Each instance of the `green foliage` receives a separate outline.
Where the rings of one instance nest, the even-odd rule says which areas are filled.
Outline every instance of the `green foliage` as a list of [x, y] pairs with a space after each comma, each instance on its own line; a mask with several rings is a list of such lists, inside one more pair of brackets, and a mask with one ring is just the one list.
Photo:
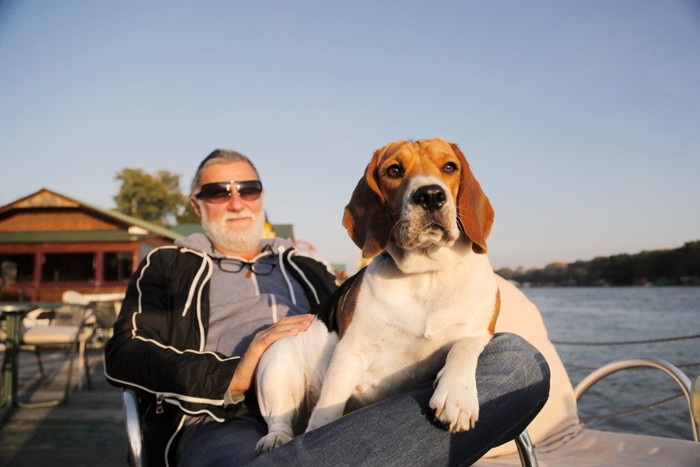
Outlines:
[[509, 268], [499, 269], [497, 273], [509, 280], [536, 285], [585, 285], [644, 285], [648, 284], [663, 285], [700, 285], [700, 241], [687, 242], [683, 247], [671, 250], [644, 251], [635, 255], [621, 254], [608, 257], [598, 257], [588, 261], [577, 261], [573, 263], [553, 263], [542, 269], [532, 269], [525, 272], [521, 267], [516, 272]]
[[185, 210], [185, 198], [180, 190], [180, 176], [165, 170], [160, 170], [154, 175], [148, 173], [141, 169], [126, 168], [116, 174], [116, 179], [121, 181], [121, 187], [119, 193], [114, 197], [118, 211], [147, 221], [167, 226], [172, 224]]
[[185, 200], [184, 207], [180, 214], [177, 217], [177, 224], [199, 224], [201, 219], [197, 216], [188, 200]]

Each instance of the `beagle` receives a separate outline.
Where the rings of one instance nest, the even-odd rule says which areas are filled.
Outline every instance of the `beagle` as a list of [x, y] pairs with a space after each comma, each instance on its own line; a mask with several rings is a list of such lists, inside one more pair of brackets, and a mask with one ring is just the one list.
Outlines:
[[472, 429], [480, 416], [475, 376], [478, 357], [493, 335], [500, 304], [496, 279], [486, 253], [486, 241], [493, 223], [494, 211], [458, 146], [441, 139], [393, 142], [375, 152], [344, 211], [343, 225], [366, 259], [374, 257], [369, 266], [348, 280], [337, 290], [330, 305], [320, 310], [310, 328], [297, 336], [280, 339], [261, 357], [256, 378], [257, 397], [269, 431], [257, 444], [258, 453], [282, 445], [304, 430], [311, 431], [340, 418], [344, 413], [386, 398], [417, 383], [434, 378], [434, 391], [430, 403], [436, 418], [453, 433]]

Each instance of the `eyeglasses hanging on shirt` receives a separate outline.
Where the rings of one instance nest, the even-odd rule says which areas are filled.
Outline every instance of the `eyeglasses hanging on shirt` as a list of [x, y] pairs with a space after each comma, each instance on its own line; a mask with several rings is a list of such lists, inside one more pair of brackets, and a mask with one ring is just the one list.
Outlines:
[[245, 268], [250, 272], [257, 275], [269, 275], [275, 268], [276, 264], [274, 263], [262, 261], [250, 262], [229, 258], [217, 258], [216, 261], [222, 271], [234, 273], [240, 272], [241, 270]]

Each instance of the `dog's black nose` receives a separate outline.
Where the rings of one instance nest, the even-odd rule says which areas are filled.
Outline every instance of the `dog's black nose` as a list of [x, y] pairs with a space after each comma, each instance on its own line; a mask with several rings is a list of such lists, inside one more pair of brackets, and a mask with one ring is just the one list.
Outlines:
[[428, 185], [421, 187], [413, 193], [412, 202], [431, 212], [439, 210], [446, 202], [446, 194], [442, 187], [438, 185]]

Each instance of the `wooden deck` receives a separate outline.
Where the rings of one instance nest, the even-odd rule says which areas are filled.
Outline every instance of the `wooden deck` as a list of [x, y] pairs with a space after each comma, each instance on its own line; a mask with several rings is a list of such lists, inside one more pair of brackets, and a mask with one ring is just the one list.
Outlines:
[[[89, 355], [92, 379], [92, 386], [73, 390], [67, 402], [57, 407], [40, 409], [16, 408], [9, 414], [3, 409], [2, 416], [9, 415], [0, 426], [0, 466], [44, 467], [61, 466], [127, 466], [127, 444], [121, 405], [121, 394], [119, 389], [109, 385], [104, 379], [102, 351], [94, 348]], [[29, 352], [21, 352], [19, 378], [20, 380], [19, 397], [22, 402], [55, 399], [62, 397], [68, 366], [63, 352], [45, 353], [44, 361], [47, 372], [47, 380], [42, 382], [34, 354]]]

